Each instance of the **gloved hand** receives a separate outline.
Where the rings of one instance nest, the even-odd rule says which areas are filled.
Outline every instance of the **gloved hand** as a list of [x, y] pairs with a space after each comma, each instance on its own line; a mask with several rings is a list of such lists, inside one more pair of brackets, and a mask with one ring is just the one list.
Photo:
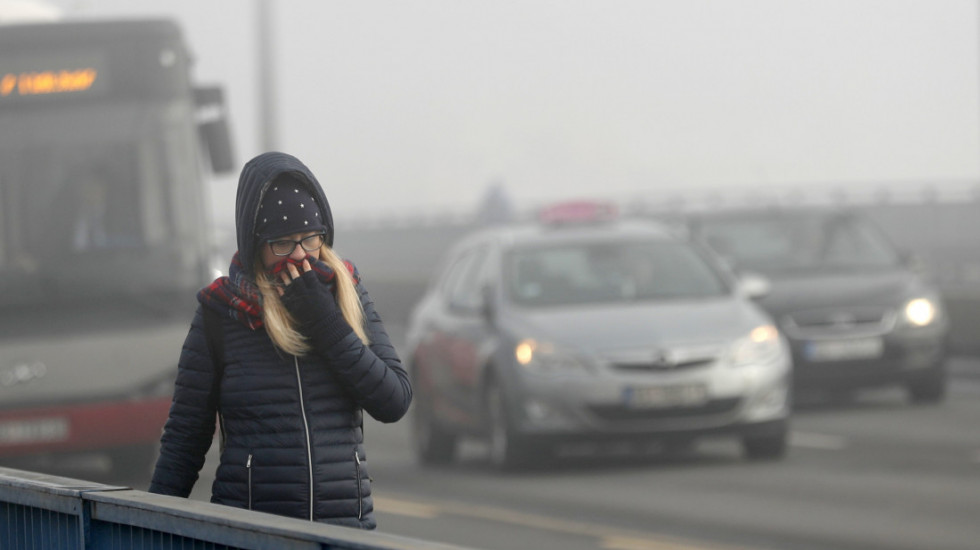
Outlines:
[[282, 301], [289, 313], [303, 326], [313, 325], [323, 317], [335, 311], [339, 313], [339, 308], [332, 293], [333, 283], [322, 283], [313, 271], [306, 271], [286, 285], [283, 290]]
[[333, 294], [334, 281], [324, 282], [319, 279], [316, 272], [310, 270], [293, 279], [285, 286], [282, 296], [283, 305], [299, 324], [299, 330], [312, 341], [314, 347], [329, 346], [345, 337], [353, 331], [344, 318]]

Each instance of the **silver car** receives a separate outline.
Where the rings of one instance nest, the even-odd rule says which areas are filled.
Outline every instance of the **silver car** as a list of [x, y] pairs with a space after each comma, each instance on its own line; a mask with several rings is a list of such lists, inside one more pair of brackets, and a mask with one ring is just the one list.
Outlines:
[[563, 223], [552, 219], [547, 223], [489, 229], [463, 239], [447, 255], [424, 297], [413, 310], [407, 337], [409, 363], [414, 380], [414, 443], [422, 463], [451, 462], [460, 437], [477, 436], [488, 439], [491, 461], [498, 467], [521, 466], [565, 444], [614, 445], [622, 442], [685, 447], [700, 436], [719, 435], [738, 436], [749, 459], [779, 458], [786, 453], [791, 362], [787, 344], [768, 316], [749, 299], [766, 291], [766, 280], [737, 281], [710, 252], [652, 222], [610, 220]]

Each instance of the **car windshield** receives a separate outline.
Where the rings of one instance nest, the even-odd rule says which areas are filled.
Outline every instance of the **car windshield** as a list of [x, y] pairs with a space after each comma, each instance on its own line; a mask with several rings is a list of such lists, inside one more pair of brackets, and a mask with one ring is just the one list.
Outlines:
[[725, 282], [702, 255], [686, 242], [657, 241], [582, 243], [527, 247], [513, 250], [504, 262], [509, 298], [516, 304], [529, 307], [613, 303], [722, 296], [729, 292]]
[[788, 216], [707, 220], [699, 221], [699, 231], [708, 245], [743, 269], [757, 270], [764, 273], [806, 270], [851, 270], [872, 269], [895, 266], [899, 261], [897, 253], [876, 229], [862, 220], [853, 216], [787, 215]]

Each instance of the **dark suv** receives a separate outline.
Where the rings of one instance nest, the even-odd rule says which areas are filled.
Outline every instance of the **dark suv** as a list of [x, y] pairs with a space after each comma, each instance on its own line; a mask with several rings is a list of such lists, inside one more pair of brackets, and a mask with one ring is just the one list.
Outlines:
[[802, 391], [821, 390], [847, 395], [863, 387], [903, 384], [913, 402], [939, 402], [944, 396], [946, 382], [945, 349], [948, 327], [938, 290], [921, 277], [908, 260], [869, 221], [857, 213], [826, 208], [798, 208], [701, 214], [688, 218], [688, 229], [731, 263], [738, 272], [756, 272], [770, 279], [772, 290], [757, 302], [769, 312], [792, 344], [795, 388]]

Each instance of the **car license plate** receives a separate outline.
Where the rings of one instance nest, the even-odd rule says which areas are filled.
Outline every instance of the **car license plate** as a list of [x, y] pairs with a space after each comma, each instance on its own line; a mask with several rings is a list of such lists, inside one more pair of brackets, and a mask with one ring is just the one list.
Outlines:
[[707, 400], [707, 391], [703, 385], [677, 385], [673, 386], [627, 387], [624, 391], [624, 403], [631, 408], [660, 408], [694, 406], [703, 405]]
[[817, 341], [808, 342], [805, 348], [805, 355], [808, 360], [816, 362], [823, 362], [862, 359], [871, 359], [881, 357], [885, 348], [882, 338], [860, 338], [860, 339]]
[[7, 421], [0, 422], [0, 445], [9, 445], [53, 442], [67, 440], [69, 433], [69, 424], [66, 418], [58, 417], [23, 420]]

